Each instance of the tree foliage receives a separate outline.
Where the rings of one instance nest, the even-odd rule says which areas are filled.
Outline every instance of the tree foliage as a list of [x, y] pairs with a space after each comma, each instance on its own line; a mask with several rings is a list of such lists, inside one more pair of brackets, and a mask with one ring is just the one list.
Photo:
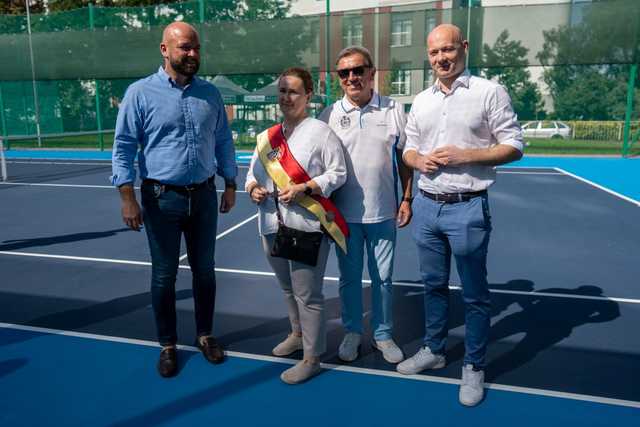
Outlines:
[[[553, 98], [555, 110], [554, 116], [563, 119], [602, 120], [623, 120], [626, 106], [626, 96], [629, 73], [629, 64], [638, 62], [640, 58], [638, 51], [640, 45], [638, 16], [640, 12], [639, 2], [634, 1], [619, 1], [604, 4], [594, 3], [587, 7], [580, 23], [570, 25], [566, 25], [544, 32], [544, 47], [536, 56], [545, 67], [544, 80], [549, 87]], [[636, 79], [636, 89], [640, 86]]]
[[528, 64], [526, 57], [529, 49], [525, 48], [520, 41], [509, 40], [509, 32], [505, 29], [499, 36], [492, 47], [485, 43], [483, 49], [483, 63], [485, 67], [483, 71], [484, 76], [489, 79], [497, 79], [507, 90], [512, 99], [513, 106], [520, 119], [527, 120], [539, 118], [545, 115], [540, 92], [536, 84], [531, 81], [531, 74], [527, 68]]

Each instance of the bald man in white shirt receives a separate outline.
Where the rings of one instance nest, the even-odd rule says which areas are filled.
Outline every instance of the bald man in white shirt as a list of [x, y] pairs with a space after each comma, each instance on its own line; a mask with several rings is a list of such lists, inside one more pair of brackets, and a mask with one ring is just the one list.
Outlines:
[[397, 370], [404, 374], [415, 374], [423, 370], [441, 368], [445, 366], [451, 256], [455, 258], [461, 282], [465, 309], [465, 350], [459, 399], [464, 406], [476, 406], [483, 398], [485, 358], [490, 326], [490, 295], [487, 280], [486, 259], [491, 227], [487, 189], [496, 180], [495, 166], [521, 159], [523, 147], [522, 133], [506, 90], [497, 83], [471, 75], [465, 66], [468, 44], [458, 27], [446, 23], [435, 28], [427, 38], [428, 58], [437, 78], [436, 83], [416, 96], [407, 120], [407, 140], [403, 153], [405, 163], [420, 173], [418, 185], [420, 191], [413, 203], [414, 220], [412, 234], [418, 248], [421, 275], [425, 290], [425, 331], [424, 346], [413, 356], [398, 365]]
[[[375, 70], [369, 50], [359, 46], [352, 46], [344, 49], [337, 55], [336, 68], [345, 96], [323, 111], [319, 118], [329, 124], [344, 145], [347, 168], [347, 181], [333, 196], [335, 203], [347, 221], [350, 233], [347, 243], [347, 255], [337, 250], [340, 273], [339, 287], [342, 307], [342, 318], [345, 334], [337, 356], [348, 363], [358, 358], [363, 330], [362, 274], [364, 254], [366, 249], [368, 270], [371, 281], [371, 327], [373, 334], [372, 346], [380, 351], [388, 363], [399, 363], [405, 357], [393, 339], [393, 294], [392, 279], [396, 233], [396, 227], [406, 226], [411, 219], [412, 171], [401, 160], [405, 140], [404, 129], [406, 123], [403, 105], [373, 90]], [[402, 196], [397, 195], [398, 181], [402, 188]]]

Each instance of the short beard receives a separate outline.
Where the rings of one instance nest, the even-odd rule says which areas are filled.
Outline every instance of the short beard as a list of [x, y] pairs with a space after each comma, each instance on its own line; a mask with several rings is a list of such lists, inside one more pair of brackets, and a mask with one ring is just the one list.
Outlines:
[[195, 63], [195, 67], [191, 68], [187, 65], [188, 62], [186, 58], [181, 61], [170, 60], [170, 63], [174, 71], [178, 73], [187, 77], [191, 77], [197, 73], [199, 69], [200, 64], [198, 60], [193, 60]]

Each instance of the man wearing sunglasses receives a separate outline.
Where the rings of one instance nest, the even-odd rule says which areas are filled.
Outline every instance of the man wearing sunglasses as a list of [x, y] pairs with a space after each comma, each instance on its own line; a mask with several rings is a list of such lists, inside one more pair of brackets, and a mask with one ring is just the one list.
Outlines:
[[523, 147], [522, 133], [508, 95], [504, 88], [497, 83], [471, 75], [465, 66], [468, 44], [458, 27], [443, 23], [429, 34], [427, 41], [428, 58], [438, 80], [431, 86], [416, 96], [407, 120], [404, 160], [410, 167], [420, 172], [418, 186], [420, 190], [413, 204], [414, 218], [412, 234], [418, 248], [421, 275], [425, 290], [425, 331], [424, 346], [413, 356], [398, 365], [397, 370], [404, 374], [415, 374], [423, 370], [445, 367], [445, 346], [448, 329], [449, 283], [451, 260], [453, 254], [461, 283], [465, 310], [465, 352], [459, 398], [463, 405], [474, 406], [483, 399], [484, 369], [490, 322], [490, 295], [487, 280], [486, 258], [491, 228], [487, 189], [496, 179], [495, 166], [521, 159]]
[[[349, 225], [350, 234], [347, 244], [347, 256], [337, 249], [340, 274], [339, 288], [342, 306], [342, 319], [346, 334], [337, 352], [340, 359], [348, 363], [358, 358], [362, 338], [363, 326], [362, 278], [364, 253], [366, 248], [369, 275], [371, 279], [373, 347], [381, 351], [384, 359], [391, 363], [402, 362], [403, 353], [393, 340], [392, 302], [392, 276], [396, 229], [408, 224], [412, 215], [411, 211], [412, 171], [400, 160], [404, 141], [405, 114], [402, 105], [373, 91], [375, 70], [369, 51], [362, 47], [347, 47], [339, 53], [336, 64], [337, 72], [345, 96], [321, 113], [320, 119], [328, 123], [344, 144], [347, 167], [347, 182], [333, 194], [334, 200]], [[398, 179], [402, 187], [402, 195], [399, 201], [396, 189]]]

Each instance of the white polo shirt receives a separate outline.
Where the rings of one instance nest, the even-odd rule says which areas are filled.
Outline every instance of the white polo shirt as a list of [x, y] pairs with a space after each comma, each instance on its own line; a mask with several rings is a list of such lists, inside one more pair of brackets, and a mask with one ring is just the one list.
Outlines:
[[[497, 144], [505, 144], [522, 151], [523, 145], [522, 132], [508, 94], [502, 86], [492, 81], [471, 75], [467, 70], [454, 81], [449, 94], [442, 93], [438, 82], [423, 91], [416, 96], [407, 120], [406, 133], [407, 137], [404, 152], [413, 150], [421, 154], [427, 154], [445, 145], [454, 145], [461, 148], [488, 148]], [[420, 174], [418, 188], [431, 193], [449, 193], [481, 191], [489, 187], [496, 179], [495, 167], [475, 164], [454, 167], [448, 166], [430, 174]]]
[[397, 209], [397, 171], [395, 163], [395, 148], [402, 150], [405, 142], [404, 130], [406, 121], [402, 104], [374, 92], [369, 103], [363, 108], [354, 105], [345, 97], [325, 109], [318, 118], [327, 123], [339, 137], [345, 149], [345, 158], [347, 166], [347, 182], [333, 194], [333, 200], [347, 222], [358, 223], [376, 223], [395, 218]]

